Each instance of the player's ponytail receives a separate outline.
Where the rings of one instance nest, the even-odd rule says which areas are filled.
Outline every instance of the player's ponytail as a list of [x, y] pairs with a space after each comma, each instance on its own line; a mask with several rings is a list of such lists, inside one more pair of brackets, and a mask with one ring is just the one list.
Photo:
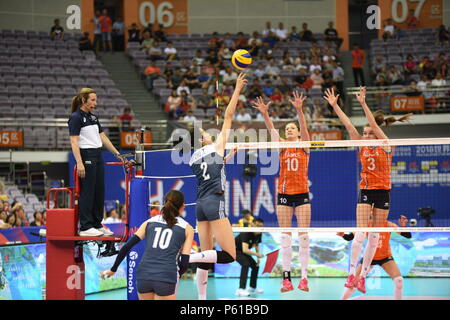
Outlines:
[[177, 223], [177, 218], [180, 214], [179, 210], [184, 204], [184, 194], [177, 190], [171, 190], [165, 195], [164, 202], [164, 206], [161, 211], [161, 213], [168, 226], [171, 228]]
[[375, 117], [376, 122], [379, 126], [383, 125], [387, 127], [388, 126], [396, 122], [401, 122], [408, 121], [409, 119], [413, 114], [414, 113], [409, 113], [399, 118], [396, 118], [392, 116], [385, 118], [384, 112], [382, 110], [378, 110], [373, 113], [374, 119]]

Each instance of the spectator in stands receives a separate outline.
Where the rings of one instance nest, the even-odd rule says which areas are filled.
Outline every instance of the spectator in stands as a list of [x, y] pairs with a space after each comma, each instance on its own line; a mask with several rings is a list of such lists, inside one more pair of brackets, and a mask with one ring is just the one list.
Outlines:
[[141, 40], [140, 45], [140, 49], [149, 54], [149, 51], [153, 45], [155, 41], [154, 39], [150, 37], [150, 33], [146, 32], [144, 34], [143, 32], [143, 37]]
[[384, 31], [382, 35], [382, 36], [385, 41], [389, 39], [394, 39], [395, 37], [395, 25], [394, 27], [392, 18], [390, 18], [386, 20], [384, 24]]
[[20, 227], [21, 222], [20, 221], [17, 216], [16, 213], [13, 212], [9, 214], [6, 219], [6, 224], [10, 226], [11, 227]]
[[270, 97], [273, 93], [275, 89], [275, 88], [270, 80], [266, 80], [266, 81], [262, 89], [263, 93], [267, 96]]
[[54, 26], [52, 26], [50, 33], [52, 41], [53, 40], [63, 40], [64, 38], [64, 28], [60, 26], [60, 21], [59, 19], [55, 19], [54, 22]]
[[262, 40], [258, 31], [254, 31], [248, 41], [249, 52], [250, 52], [252, 56], [256, 57], [259, 56], [260, 49], [261, 49], [263, 44], [262, 41]]
[[182, 98], [178, 95], [177, 90], [172, 90], [172, 92], [170, 96], [167, 99], [165, 106], [165, 111], [169, 113], [169, 119], [176, 119], [176, 111], [180, 105], [182, 101]]
[[322, 57], [323, 64], [325, 69], [333, 69], [333, 61], [334, 63], [337, 59], [334, 53], [328, 48], [326, 48], [324, 53]]
[[303, 23], [302, 26], [302, 30], [300, 33], [300, 40], [302, 41], [315, 42], [312, 31], [308, 29], [308, 25], [307, 23]]
[[274, 106], [278, 107], [284, 102], [285, 98], [283, 94], [278, 87], [275, 87], [271, 95], [270, 96], [270, 101], [272, 101]]
[[198, 99], [198, 107], [200, 108], [204, 108], [204, 109], [213, 107], [214, 105], [214, 100], [212, 96], [208, 94], [208, 89], [206, 88], [202, 88], [202, 94]]
[[183, 119], [183, 121], [191, 121], [189, 122], [197, 121], [197, 118], [193, 115], [193, 111], [192, 110], [188, 110], [186, 115]]
[[196, 110], [197, 108], [197, 100], [193, 95], [189, 95], [184, 91], [182, 91], [182, 95], [181, 95], [183, 100], [182, 105], [183, 103], [187, 104], [187, 108], [183, 111], [185, 111], [183, 115], [185, 115], [188, 110]]
[[405, 74], [409, 74], [409, 75], [418, 73], [417, 72], [417, 64], [414, 58], [411, 54], [408, 54], [407, 59], [403, 66]]
[[445, 52], [440, 52], [434, 63], [434, 66], [437, 72], [438, 73], [442, 74], [442, 75], [445, 79], [447, 76], [448, 71], [450, 62], [448, 56], [447, 58]]
[[124, 51], [124, 46], [125, 36], [124, 38], [125, 26], [122, 17], [119, 16], [113, 24], [112, 27], [112, 36], [114, 48], [114, 51]]
[[405, 87], [404, 91], [406, 96], [420, 96], [423, 94], [418, 86], [416, 81], [412, 80], [409, 86]]
[[151, 217], [153, 217], [160, 214], [160, 203], [159, 201], [155, 201], [151, 203], [150, 214]]
[[109, 50], [109, 51], [113, 52], [112, 43], [112, 38], [111, 34], [112, 30], [112, 19], [109, 17], [107, 9], [103, 9], [102, 14], [103, 15], [98, 18], [98, 22], [99, 22], [102, 35], [103, 47], [103, 51], [105, 52]]
[[162, 50], [159, 45], [159, 42], [155, 40], [153, 44], [148, 51], [148, 53], [150, 60], [154, 61], [163, 59], [163, 54]]
[[288, 51], [283, 52], [283, 56], [280, 65], [281, 65], [283, 70], [288, 70], [293, 71], [295, 70], [294, 61], [294, 60], [290, 55]]
[[296, 41], [300, 40], [300, 34], [297, 30], [297, 28], [296, 26], [292, 26], [291, 29], [291, 31], [288, 36], [289, 41]]
[[96, 9], [95, 12], [94, 18], [90, 21], [93, 23], [94, 23], [94, 37], [93, 44], [94, 50], [96, 53], [102, 50], [102, 38], [101, 27], [99, 22], [99, 18], [101, 15], [101, 14], [100, 10]]
[[409, 15], [405, 22], [408, 30], [415, 29], [416, 29], [419, 24], [419, 20], [415, 15], [415, 11], [414, 9], [410, 9], [409, 11]]
[[292, 118], [292, 116], [288, 111], [286, 107], [282, 106], [280, 106], [278, 115], [280, 119], [288, 119]]
[[233, 52], [227, 47], [223, 44], [222, 45], [219, 49], [218, 53], [218, 57], [223, 61], [227, 61], [231, 59]]
[[304, 69], [300, 69], [299, 72], [299, 74], [293, 79], [295, 83], [298, 88], [308, 89], [312, 88], [313, 82], [311, 78], [307, 76], [306, 72]]
[[431, 88], [434, 88], [434, 96], [436, 99], [437, 104], [437, 108], [445, 107], [445, 103], [447, 90], [443, 90], [446, 86], [446, 80], [444, 79], [440, 73], [437, 73], [435, 77], [431, 82]]
[[270, 112], [270, 118], [272, 121], [276, 121], [280, 120], [280, 116], [279, 118], [278, 113], [276, 109], [271, 109]]
[[183, 78], [180, 83], [176, 90], [178, 95], [181, 96], [181, 92], [184, 91], [185, 91], [187, 95], [190, 95], [191, 92], [190, 89], [187, 84], [185, 79]]
[[318, 46], [317, 42], [313, 42], [310, 49], [309, 48], [311, 59], [316, 58], [320, 59], [322, 55], [322, 51], [320, 47]]
[[319, 69], [315, 69], [312, 73], [311, 75], [311, 79], [313, 82], [312, 88], [317, 89], [322, 89], [322, 85], [324, 84], [324, 80]]
[[438, 29], [437, 35], [438, 41], [441, 44], [447, 44], [450, 40], [450, 33], [445, 26], [446, 25], [440, 25]]
[[231, 66], [227, 66], [225, 69], [225, 72], [223, 72], [222, 77], [223, 85], [225, 86], [229, 86], [234, 84], [237, 79], [238, 75], [237, 72], [234, 71]]
[[122, 114], [120, 115], [119, 119], [121, 123], [121, 127], [122, 131], [131, 131], [131, 123], [133, 119], [133, 115], [131, 113], [131, 108], [129, 107], [125, 107]]
[[201, 64], [202, 66], [205, 60], [203, 56], [203, 54], [201, 49], [197, 49], [195, 55], [192, 60], [196, 62], [197, 64], [201, 66]]
[[84, 32], [82, 37], [79, 40], [79, 50], [82, 51], [87, 51], [94, 50], [94, 48], [92, 44], [89, 36], [89, 32]]
[[109, 210], [108, 210], [106, 214], [107, 217], [101, 222], [103, 223], [120, 223], [122, 222], [117, 211], [117, 209], [113, 208]]
[[200, 88], [201, 86], [201, 84], [198, 78], [198, 75], [193, 71], [195, 70], [191, 69], [187, 71], [187, 72], [184, 79], [187, 85], [191, 90], [195, 88]]
[[18, 226], [28, 226], [29, 224], [29, 223], [25, 215], [25, 211], [23, 206], [20, 202], [16, 202], [12, 208], [11, 209], [11, 213], [15, 213], [16, 214], [17, 222]]
[[390, 66], [388, 71], [387, 74], [387, 80], [390, 84], [395, 85], [400, 85], [402, 84], [404, 79], [402, 73], [397, 68], [395, 65], [391, 65], [393, 66]]
[[372, 78], [376, 78], [377, 74], [380, 73], [382, 68], [386, 68], [387, 66], [385, 62], [385, 58], [382, 56], [377, 56], [376, 55], [375, 60], [371, 69], [372, 74]]
[[235, 121], [243, 122], [244, 121], [251, 121], [252, 119], [251, 115], [248, 112], [245, 108], [241, 108], [239, 111], [239, 112], [235, 117]]
[[355, 86], [360, 86], [360, 80], [362, 86], [365, 86], [364, 73], [363, 69], [364, 63], [365, 54], [364, 50], [360, 49], [358, 43], [354, 43], [356, 44], [353, 44], [353, 50], [351, 51], [352, 59], [352, 65], [354, 80]]
[[261, 61], [259, 64], [258, 62], [257, 68], [253, 71], [255, 75], [257, 78], [261, 78], [264, 77], [265, 73], [265, 68], [263, 63]]
[[339, 50], [342, 44], [343, 40], [343, 39], [338, 37], [338, 33], [336, 29], [334, 27], [334, 22], [332, 21], [331, 20], [328, 24], [328, 28], [324, 30], [325, 37], [325, 41], [330, 42], [334, 42], [336, 45], [336, 49]]
[[143, 34], [147, 32], [149, 33], [151, 38], [154, 38], [153, 24], [152, 23], [148, 23], [146, 27], [142, 30], [142, 34]]
[[269, 60], [269, 64], [266, 66], [265, 71], [265, 75], [269, 77], [273, 80], [277, 80], [279, 76], [280, 72], [280, 70], [278, 66], [276, 65], [275, 60], [273, 58]]
[[172, 60], [176, 59], [177, 55], [177, 49], [173, 46], [173, 42], [172, 41], [168, 41], [170, 42], [167, 42], [167, 47], [164, 49], [164, 53], [166, 57], [166, 60]]
[[291, 91], [291, 89], [290, 78], [286, 77], [281, 77], [280, 80], [279, 85], [278, 83], [277, 88], [279, 88], [282, 94], [284, 95]]
[[249, 48], [248, 44], [248, 40], [245, 37], [242, 31], [237, 33], [237, 38], [234, 44], [234, 48], [237, 49], [247, 49]]
[[30, 226], [41, 226], [43, 225], [43, 221], [42, 212], [40, 211], [36, 211], [33, 213], [34, 221], [30, 223]]
[[288, 38], [288, 30], [284, 28], [284, 24], [281, 22], [279, 22], [278, 29], [275, 30], [275, 33], [278, 38], [279, 41], [286, 41]]
[[273, 27], [272, 29], [271, 22], [269, 21], [266, 22], [266, 27], [261, 33], [263, 37], [264, 37], [268, 36], [270, 32], [275, 32], [275, 30]]
[[311, 59], [311, 63], [309, 67], [309, 73], [311, 73], [312, 74], [316, 69], [320, 71], [322, 71], [322, 66], [320, 62], [320, 58], [318, 57], [314, 57]]
[[209, 51], [208, 55], [205, 59], [205, 62], [210, 63], [211, 66], [214, 66], [219, 62], [217, 57], [217, 53], [214, 51]]
[[153, 81], [158, 78], [159, 78], [161, 73], [161, 69], [158, 67], [156, 65], [154, 61], [151, 61], [148, 67], [144, 70], [144, 74], [146, 75], [146, 85], [148, 90], [151, 91], [153, 88]]
[[262, 40], [263, 44], [263, 48], [265, 43], [266, 45], [267, 43], [268, 48], [273, 49], [277, 43], [278, 42], [278, 38], [275, 33], [276, 32], [269, 32]]
[[[214, 31], [212, 34], [212, 38], [210, 40], [209, 38], [208, 45], [209, 47], [214, 48], [219, 48], [222, 43], [223, 43], [223, 39], [219, 37], [219, 36], [218, 32]], [[214, 49], [216, 50], [218, 49]]]
[[342, 67], [335, 61], [333, 61], [333, 70], [332, 77], [334, 82], [344, 101], [345, 101], [344, 88], [344, 71]]
[[162, 42], [167, 42], [166, 34], [164, 30], [164, 26], [161, 22], [159, 25], [158, 23], [158, 31], [157, 29], [154, 33], [155, 41]]
[[387, 81], [387, 79], [385, 75], [381, 73], [379, 74], [378, 74], [376, 79], [375, 81], [375, 85], [378, 86], [387, 86], [390, 84]]
[[128, 42], [140, 42], [141, 38], [140, 37], [140, 31], [137, 27], [137, 25], [136, 23], [132, 23], [131, 27], [132, 28], [128, 29]]
[[232, 38], [231, 34], [228, 32], [224, 34], [223, 44], [226, 48], [233, 49], [235, 48], [235, 43], [233, 39]]
[[259, 59], [257, 60], [267, 60], [267, 61], [273, 58], [273, 51], [271, 47], [270, 49], [270, 45], [269, 42], [263, 42], [262, 45], [261, 50], [259, 50]]
[[309, 70], [310, 60], [309, 58], [304, 51], [302, 51], [298, 54], [300, 55], [294, 60], [294, 63], [296, 70], [304, 69], [305, 70]]
[[430, 79], [434, 79], [437, 73], [437, 71], [434, 66], [432, 62], [427, 55], [419, 64], [419, 68], [420, 74], [424, 74]]

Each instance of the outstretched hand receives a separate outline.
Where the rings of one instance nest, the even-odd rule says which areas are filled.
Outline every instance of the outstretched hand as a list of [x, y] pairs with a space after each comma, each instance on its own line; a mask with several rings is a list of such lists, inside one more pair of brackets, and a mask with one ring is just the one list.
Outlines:
[[247, 83], [248, 81], [245, 79], [246, 75], [245, 73], [240, 73], [236, 81], [236, 89], [237, 89], [241, 90]]
[[334, 88], [330, 89], [326, 89], [324, 99], [332, 106], [338, 105], [337, 104], [339, 98], [339, 94], [335, 95], [334, 90]]
[[116, 273], [110, 270], [106, 270], [102, 272], [101, 273], [101, 278], [103, 279], [108, 278], [114, 275]]
[[303, 95], [303, 91], [300, 96], [298, 92], [299, 91], [294, 91], [293, 94], [294, 99], [289, 99], [289, 102], [294, 106], [297, 111], [298, 112], [302, 112], [302, 108], [303, 104], [307, 97]]
[[264, 101], [262, 97], [257, 97], [256, 100], [256, 104], [253, 106], [252, 107], [258, 110], [263, 114], [267, 114], [268, 112], [269, 105], [273, 102], [271, 101], [270, 101], [266, 104], [265, 105]]
[[357, 93], [355, 94], [357, 99], [361, 105], [365, 103], [366, 93], [366, 87], [362, 87], [360, 86], [359, 94]]

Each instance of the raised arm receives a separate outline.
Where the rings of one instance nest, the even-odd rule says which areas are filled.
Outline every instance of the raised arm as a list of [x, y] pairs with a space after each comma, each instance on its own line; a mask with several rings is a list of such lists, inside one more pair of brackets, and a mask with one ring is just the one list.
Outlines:
[[334, 89], [333, 87], [332, 90], [328, 89], [326, 90], [324, 98], [332, 107], [342, 123], [343, 123], [346, 129], [350, 136], [351, 141], [352, 140], [358, 140], [362, 139], [361, 135], [358, 132], [347, 116], [342, 110], [339, 106], [337, 102], [338, 102], [339, 94], [335, 96]]
[[297, 115], [299, 123], [301, 136], [301, 140], [304, 141], [310, 141], [310, 137], [305, 117], [303, 111], [303, 104], [307, 96], [303, 96], [302, 92], [300, 96], [296, 90], [293, 94], [294, 99], [293, 100], [289, 99], [289, 101], [294, 107], [297, 111]]
[[268, 110], [269, 106], [272, 102], [273, 101], [269, 101], [266, 105], [262, 97], [258, 97], [256, 100], [256, 104], [252, 107], [260, 111], [263, 116], [266, 126], [270, 133], [271, 137], [271, 141], [276, 142], [282, 140], [279, 135], [278, 131], [274, 126], [272, 121], [270, 118]]
[[216, 149], [218, 153], [222, 155], [224, 154], [225, 146], [227, 142], [229, 136], [233, 118], [236, 108], [241, 90], [246, 85], [247, 81], [245, 78], [246, 75], [244, 73], [240, 73], [238, 77], [236, 82], [236, 86], [231, 99], [225, 111], [224, 118], [224, 122], [222, 126], [222, 129], [216, 140]]
[[356, 97], [358, 101], [363, 109], [369, 124], [377, 138], [380, 139], [389, 139], [377, 123], [375, 118], [369, 108], [365, 100], [366, 96], [366, 87], [360, 87], [359, 95], [358, 93], [356, 93]]

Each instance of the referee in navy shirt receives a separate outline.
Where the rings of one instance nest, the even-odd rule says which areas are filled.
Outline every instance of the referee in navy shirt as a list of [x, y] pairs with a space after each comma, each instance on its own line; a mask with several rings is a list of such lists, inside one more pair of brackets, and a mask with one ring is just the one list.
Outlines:
[[80, 236], [111, 236], [113, 233], [103, 228], [101, 222], [103, 218], [104, 196], [104, 161], [102, 155], [102, 147], [104, 146], [122, 162], [127, 161], [118, 151], [104, 133], [97, 116], [93, 114], [97, 103], [97, 96], [95, 90], [88, 88], [84, 88], [72, 99], [71, 110], [71, 115], [68, 122], [71, 146], [77, 165], [77, 173], [80, 179], [79, 213], [80, 227]]

